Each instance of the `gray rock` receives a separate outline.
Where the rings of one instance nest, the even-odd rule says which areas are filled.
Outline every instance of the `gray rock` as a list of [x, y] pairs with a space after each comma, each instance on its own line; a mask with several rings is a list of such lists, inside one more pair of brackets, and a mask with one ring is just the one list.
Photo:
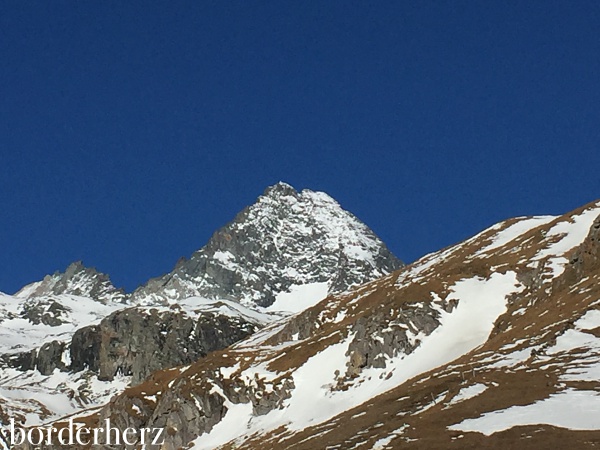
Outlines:
[[365, 367], [386, 368], [385, 357], [392, 357], [401, 353], [410, 354], [421, 342], [409, 340], [407, 333], [414, 335], [421, 333], [428, 335], [436, 329], [440, 324], [437, 318], [440, 314], [426, 302], [419, 304], [405, 304], [400, 311], [391, 316], [389, 311], [379, 311], [373, 314], [359, 318], [352, 326], [353, 339], [349, 346], [347, 354], [350, 358], [348, 364], [346, 376], [350, 378], [357, 376]]
[[56, 369], [63, 370], [65, 369], [65, 365], [62, 359], [62, 356], [66, 346], [65, 343], [56, 340], [45, 344], [39, 349], [37, 357], [36, 367], [42, 375], [50, 375]]
[[77, 372], [88, 369], [97, 374], [100, 368], [100, 353], [102, 344], [100, 327], [96, 325], [81, 328], [75, 332], [71, 340], [69, 349], [71, 361], [70, 370]]
[[26, 301], [23, 306], [21, 314], [21, 317], [26, 319], [33, 324], [36, 325], [42, 324], [52, 326], [60, 326], [67, 321], [62, 317], [70, 310], [53, 299], [40, 299], [34, 298]]
[[79, 371], [88, 368], [97, 373], [100, 380], [111, 380], [118, 374], [132, 376], [132, 384], [138, 384], [153, 371], [170, 367], [187, 364], [197, 360], [212, 351], [222, 349], [246, 337], [257, 329], [257, 325], [236, 317], [205, 313], [196, 318], [189, 317], [185, 312], [176, 310], [159, 312], [155, 309], [137, 308], [129, 308], [114, 313], [102, 320], [98, 326], [87, 327], [76, 331], [70, 346], [71, 363], [70, 370]]
[[0, 355], [0, 360], [3, 367], [14, 368], [23, 371], [34, 370], [36, 369], [37, 355], [37, 350], [35, 349], [30, 351], [24, 352], [5, 354]]

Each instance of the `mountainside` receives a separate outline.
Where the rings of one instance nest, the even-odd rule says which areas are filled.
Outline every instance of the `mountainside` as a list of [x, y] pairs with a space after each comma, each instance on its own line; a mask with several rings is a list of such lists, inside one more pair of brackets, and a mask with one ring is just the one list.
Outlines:
[[594, 413], [598, 410], [600, 329], [600, 203], [594, 203], [564, 216], [519, 218], [502, 222], [455, 246], [427, 256], [413, 264], [353, 290], [331, 296], [301, 313], [275, 322], [236, 344], [183, 367], [153, 373], [146, 381], [113, 398], [103, 409], [79, 417], [79, 421], [93, 427], [108, 418], [119, 428], [165, 427], [167, 433], [163, 449], [269, 449], [361, 448], [368, 449], [418, 448], [549, 448], [594, 447], [600, 440], [600, 424]]
[[39, 347], [54, 340], [65, 340], [70, 338], [77, 329], [96, 323], [113, 312], [125, 307], [124, 301], [126, 297], [123, 291], [114, 287], [107, 276], [78, 262], [70, 265], [65, 272], [47, 276], [41, 281], [26, 286], [13, 296], [0, 293], [0, 358], [7, 360], [22, 361], [24, 369], [35, 368]]
[[56, 273], [23, 288], [13, 296], [0, 295], [0, 412], [30, 425], [99, 405], [129, 384], [136, 385], [153, 371], [193, 362], [216, 350], [224, 348], [246, 337], [273, 321], [312, 305], [331, 292], [344, 291], [352, 286], [388, 273], [402, 265], [372, 231], [325, 194], [306, 190], [298, 193], [289, 185], [280, 183], [267, 189], [257, 202], [237, 215], [234, 221], [217, 232], [206, 245], [188, 260], [181, 260], [172, 273], [150, 281], [130, 295], [113, 286], [108, 276], [78, 262], [72, 264], [62, 273]]

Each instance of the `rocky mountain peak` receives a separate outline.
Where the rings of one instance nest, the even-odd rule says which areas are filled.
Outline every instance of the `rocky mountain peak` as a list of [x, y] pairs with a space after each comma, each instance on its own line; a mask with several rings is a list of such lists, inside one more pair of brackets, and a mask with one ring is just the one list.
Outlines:
[[268, 197], [277, 198], [281, 196], [297, 196], [298, 192], [290, 185], [284, 182], [280, 181], [274, 185], [267, 187], [262, 195], [264, 197]]
[[124, 290], [114, 286], [107, 275], [98, 271], [92, 267], [86, 267], [81, 260], [72, 263], [66, 268], [64, 272], [56, 272], [52, 275], [45, 276], [43, 280], [30, 284], [21, 289], [16, 295], [16, 297], [25, 298], [36, 298], [64, 294], [88, 297], [100, 302], [105, 303], [113, 301], [120, 302], [124, 301], [126, 297]]
[[369, 281], [399, 268], [402, 264], [370, 229], [325, 193], [306, 190], [299, 192], [288, 184], [280, 182], [266, 189], [256, 202], [239, 213], [233, 221], [216, 232], [204, 247], [185, 260], [180, 260], [171, 273], [152, 280], [133, 293], [133, 301], [144, 304], [195, 296], [227, 299], [265, 306], [272, 305], [278, 294], [286, 292], [295, 286], [326, 282], [328, 292], [343, 291], [354, 285]]

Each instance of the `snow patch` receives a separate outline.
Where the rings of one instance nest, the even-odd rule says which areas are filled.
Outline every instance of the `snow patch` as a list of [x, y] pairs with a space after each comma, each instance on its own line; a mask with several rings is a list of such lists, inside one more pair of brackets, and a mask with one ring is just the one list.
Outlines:
[[288, 292], [282, 292], [277, 294], [275, 302], [264, 310], [268, 312], [283, 311], [294, 313], [298, 313], [315, 305], [328, 296], [329, 287], [327, 282], [319, 282], [315, 283], [310, 283], [302, 285], [292, 285]]
[[477, 252], [476, 255], [489, 252], [492, 250], [502, 247], [522, 235], [535, 228], [545, 224], [555, 219], [555, 216], [534, 216], [536, 217], [524, 218], [519, 218], [519, 221], [509, 226], [503, 230], [497, 233], [490, 244], [484, 247]]
[[469, 399], [477, 396], [486, 391], [488, 387], [484, 384], [478, 383], [473, 385], [460, 389], [459, 393], [454, 397], [452, 399], [447, 405], [452, 405]]
[[525, 406], [514, 406], [507, 409], [487, 413], [475, 419], [467, 419], [458, 424], [447, 427], [451, 430], [478, 432], [488, 436], [494, 433], [519, 426], [545, 424], [575, 430], [600, 430], [600, 395], [594, 391], [582, 391], [571, 389], [566, 390], [552, 395], [548, 398]]
[[564, 255], [582, 243], [589, 233], [590, 228], [599, 214], [599, 203], [584, 211], [580, 214], [571, 217], [571, 221], [567, 220], [562, 221], [554, 225], [546, 234], [545, 239], [548, 241], [556, 241], [549, 244], [534, 257], [531, 261], [539, 261], [549, 257], [547, 265], [551, 270], [553, 277], [557, 277], [563, 272], [568, 260]]

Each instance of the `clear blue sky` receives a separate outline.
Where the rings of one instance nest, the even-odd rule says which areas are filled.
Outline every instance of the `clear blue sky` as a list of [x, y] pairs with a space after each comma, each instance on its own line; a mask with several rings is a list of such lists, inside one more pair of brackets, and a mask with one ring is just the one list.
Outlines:
[[78, 260], [109, 273], [116, 284], [131, 289], [149, 278], [169, 271], [180, 256], [189, 255], [269, 185], [282, 179], [296, 187], [326, 191], [375, 230], [401, 259], [408, 261], [466, 238], [498, 220], [518, 215], [563, 213], [600, 197], [600, 1], [378, 1], [101, 1], [52, 1], [5, 1], [0, 4], [0, 291], [9, 292]]

